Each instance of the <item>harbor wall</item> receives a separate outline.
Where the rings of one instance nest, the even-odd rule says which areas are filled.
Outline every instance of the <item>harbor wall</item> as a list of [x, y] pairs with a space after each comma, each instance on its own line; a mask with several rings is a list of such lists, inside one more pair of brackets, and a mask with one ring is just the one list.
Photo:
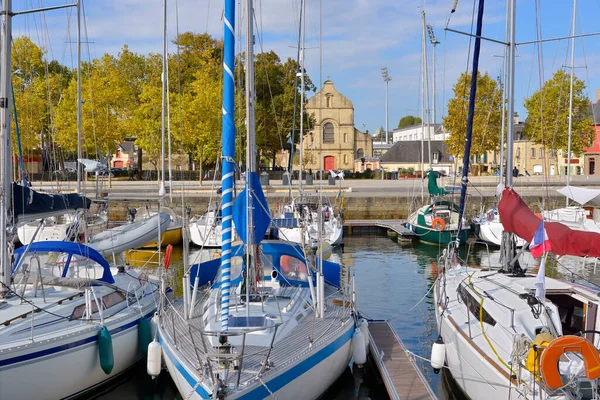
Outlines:
[[[420, 197], [416, 198], [404, 196], [351, 196], [343, 198], [345, 219], [404, 219], [423, 204]], [[138, 199], [134, 200], [122, 200], [108, 201], [109, 207], [109, 220], [126, 221], [128, 208], [138, 208], [138, 218], [143, 215], [146, 208], [152, 211], [157, 211], [157, 200], [149, 201]], [[545, 198], [541, 196], [524, 196], [523, 199], [534, 212], [538, 212], [543, 208], [548, 209], [564, 207], [564, 197], [560, 196]], [[497, 204], [497, 198], [493, 196], [468, 197], [466, 208], [467, 217], [475, 215], [492, 207]], [[186, 213], [192, 216], [201, 215], [207, 210], [210, 199], [209, 197], [185, 197]], [[274, 211], [288, 202], [288, 196], [271, 195], [267, 197], [270, 210]], [[183, 214], [180, 199], [177, 199], [172, 207], [179, 215]], [[337, 211], [340, 205], [340, 201], [333, 203]], [[458, 195], [452, 199], [457, 203], [461, 202]]]

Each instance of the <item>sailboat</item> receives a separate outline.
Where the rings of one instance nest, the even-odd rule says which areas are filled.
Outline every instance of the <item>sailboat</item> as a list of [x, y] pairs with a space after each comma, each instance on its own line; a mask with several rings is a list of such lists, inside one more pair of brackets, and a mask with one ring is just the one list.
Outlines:
[[[222, 157], [223, 161], [222, 258], [193, 266], [184, 276], [184, 293], [183, 298], [162, 308], [159, 315], [158, 337], [166, 366], [182, 396], [193, 399], [224, 398], [278, 398], [311, 399], [319, 397], [342, 373], [351, 359], [353, 336], [363, 352], [366, 344], [357, 326], [357, 317], [342, 287], [339, 265], [315, 258], [308, 258], [298, 244], [276, 240], [261, 240], [270, 224], [268, 207], [255, 170], [253, 95], [253, 44], [248, 44], [246, 54], [246, 94], [248, 122], [247, 177], [244, 189], [233, 203], [233, 185], [235, 129], [233, 122], [233, 76], [229, 74], [234, 62], [234, 0], [225, 1], [224, 23], [225, 39]], [[233, 245], [230, 237], [233, 220], [243, 243]], [[247, 0], [248, 20], [252, 22], [252, 0]], [[246, 38], [253, 39], [253, 24], [248, 23]], [[160, 372], [149, 363], [149, 370], [154, 374]]]
[[[433, 345], [431, 359], [433, 368], [438, 371], [447, 366], [459, 387], [470, 399], [509, 398], [536, 399], [568, 399], [595, 398], [600, 370], [600, 356], [594, 345], [598, 340], [600, 325], [598, 290], [571, 282], [545, 277], [546, 253], [551, 252], [557, 255], [596, 256], [600, 254], [600, 234], [572, 230], [564, 225], [539, 219], [525, 204], [512, 188], [512, 174], [506, 174], [506, 184], [498, 208], [504, 229], [502, 270], [468, 266], [459, 257], [457, 243], [451, 244], [440, 259], [442, 266], [441, 273], [434, 285], [434, 296], [439, 337]], [[463, 186], [461, 192], [461, 214], [464, 209], [476, 86], [476, 79], [482, 31], [483, 1], [479, 1], [472, 81], [463, 172]], [[512, 115], [514, 107], [515, 16], [516, 1], [510, 0], [507, 6], [507, 16], [510, 22], [507, 41], [509, 48], [508, 115]], [[526, 240], [534, 257], [542, 257], [537, 275], [529, 274], [514, 246], [513, 233]], [[509, 124], [507, 171], [512, 169], [512, 128]]]
[[[0, 264], [2, 268], [0, 291], [0, 399], [47, 399], [70, 398], [83, 395], [125, 372], [142, 358], [151, 337], [150, 317], [156, 312], [160, 282], [146, 271], [142, 272], [126, 266], [111, 266], [97, 251], [82, 244], [62, 241], [32, 242], [12, 252], [8, 242], [14, 230], [9, 229], [8, 221], [26, 221], [35, 219], [41, 213], [64, 213], [68, 208], [83, 209], [89, 208], [90, 200], [78, 194], [56, 195], [41, 194], [11, 182], [11, 147], [10, 100], [0, 113], [2, 131], [0, 145], [0, 179], [3, 195], [0, 201]], [[11, 0], [2, 1], [2, 67], [0, 71], [0, 95], [5, 99], [10, 99], [10, 86], [11, 20], [13, 16]], [[76, 6], [80, 16], [80, 2], [63, 6], [51, 7], [46, 10]]]

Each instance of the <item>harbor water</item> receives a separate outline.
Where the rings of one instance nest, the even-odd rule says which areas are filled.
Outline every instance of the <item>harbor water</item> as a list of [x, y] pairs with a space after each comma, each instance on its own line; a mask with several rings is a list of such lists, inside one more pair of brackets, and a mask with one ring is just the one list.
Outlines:
[[[344, 251], [339, 250], [331, 255], [331, 261], [342, 261], [345, 266], [352, 268], [355, 275], [358, 308], [369, 318], [389, 320], [409, 350], [418, 356], [428, 358], [432, 342], [438, 337], [433, 306], [433, 296], [431, 288], [437, 277], [436, 260], [442, 249], [417, 242], [397, 243], [386, 236], [370, 235], [366, 236], [348, 236], [344, 238]], [[166, 370], [155, 380], [150, 379], [145, 373], [145, 364], [141, 364], [119, 382], [93, 396], [102, 399], [154, 399], [167, 400], [185, 398], [179, 395]], [[323, 395], [323, 399], [386, 399], [387, 395], [382, 383], [369, 367], [361, 369], [349, 367], [339, 380]], [[463, 399], [448, 373], [434, 374], [427, 362], [417, 359], [418, 364], [432, 387], [440, 399]], [[590, 283], [600, 283], [600, 272], [596, 273], [596, 266], [589, 265], [573, 265], [565, 267], [547, 266], [545, 274], [562, 276], [567, 279], [579, 278]], [[484, 266], [498, 264], [499, 249], [473, 246], [468, 257], [466, 247], [462, 250], [469, 263]], [[192, 249], [190, 263], [197, 257], [210, 258], [211, 254], [202, 254], [196, 249]], [[177, 263], [176, 257], [181, 257], [181, 249], [174, 251], [173, 261]]]

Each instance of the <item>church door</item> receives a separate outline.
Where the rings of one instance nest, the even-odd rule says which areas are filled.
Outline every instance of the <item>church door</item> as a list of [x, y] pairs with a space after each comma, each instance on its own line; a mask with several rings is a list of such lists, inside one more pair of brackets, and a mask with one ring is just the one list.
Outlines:
[[333, 156], [328, 156], [324, 157], [324, 169], [327, 173], [328, 172], [335, 169], [335, 157]]

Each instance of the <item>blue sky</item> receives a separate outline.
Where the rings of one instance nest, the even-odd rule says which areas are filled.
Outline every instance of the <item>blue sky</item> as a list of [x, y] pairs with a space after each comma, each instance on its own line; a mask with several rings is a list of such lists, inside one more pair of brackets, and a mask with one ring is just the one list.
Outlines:
[[[385, 86], [381, 77], [381, 67], [386, 66], [392, 79], [389, 85], [389, 127], [394, 128], [403, 115], [421, 115], [421, 11], [426, 10], [427, 23], [432, 25], [439, 42], [436, 52], [437, 109], [438, 123], [445, 111], [444, 105], [452, 95], [452, 87], [459, 75], [467, 70], [469, 37], [445, 31], [444, 26], [461, 31], [470, 31], [474, 1], [459, 0], [457, 11], [451, 15], [452, 0], [434, 1], [388, 0], [323, 0], [323, 50], [322, 79], [332, 78], [338, 90], [353, 101], [355, 109], [355, 124], [358, 129], [373, 131], [385, 125]], [[162, 44], [162, 0], [84, 0], [86, 21], [84, 39], [93, 43], [84, 46], [83, 58], [98, 57], [105, 53], [117, 53], [125, 43], [136, 53], [160, 52]], [[557, 69], [570, 64], [570, 41], [544, 43], [540, 48], [534, 45], [519, 46], [516, 64], [516, 110], [524, 118], [523, 99], [539, 89], [541, 82], [550, 78]], [[67, 43], [76, 39], [76, 22], [74, 11], [60, 10], [41, 15], [15, 16], [13, 35], [28, 35], [47, 48], [49, 57], [69, 66], [75, 59], [75, 45]], [[295, 56], [299, 0], [255, 0], [256, 15], [264, 50], [274, 50], [284, 58]], [[543, 0], [538, 13], [534, 0], [517, 0], [517, 42], [536, 40], [536, 28], [544, 39], [570, 35], [572, 2], [567, 0]], [[222, 37], [222, 0], [177, 0], [179, 31], [208, 32], [218, 38]], [[589, 97], [595, 101], [596, 89], [600, 89], [600, 36], [576, 39], [576, 75], [586, 82]], [[306, 0], [307, 11], [306, 62], [309, 76], [319, 85], [319, 0]], [[485, 9], [483, 36], [503, 41], [505, 25], [505, 1], [487, 0]], [[600, 13], [600, 5], [597, 1], [578, 0], [576, 34], [594, 32], [597, 18]], [[495, 77], [501, 75], [503, 46], [489, 42], [482, 42], [480, 69]], [[172, 40], [176, 32], [176, 0], [168, 0], [169, 14], [169, 35]], [[14, 10], [41, 6], [41, 0], [13, 0]], [[43, 5], [64, 4], [57, 0], [46, 0]], [[430, 45], [428, 49], [430, 73], [432, 68]]]

